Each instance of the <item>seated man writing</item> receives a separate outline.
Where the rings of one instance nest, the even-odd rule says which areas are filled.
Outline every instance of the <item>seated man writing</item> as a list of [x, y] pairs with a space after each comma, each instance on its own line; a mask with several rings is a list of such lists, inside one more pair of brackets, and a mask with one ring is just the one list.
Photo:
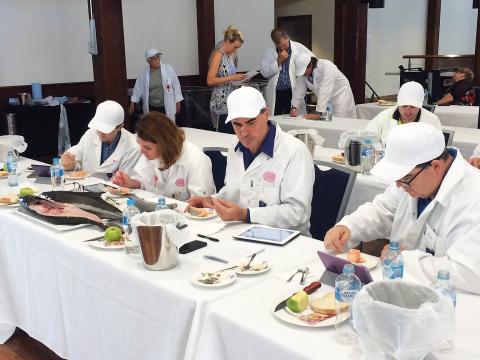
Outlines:
[[114, 101], [108, 100], [98, 105], [94, 116], [88, 125], [89, 129], [85, 133], [80, 140], [78, 144], [72, 147], [62, 155], [60, 161], [65, 170], [83, 170], [94, 176], [108, 181], [117, 170], [121, 170], [127, 173], [131, 173], [140, 156], [139, 148], [134, 135], [123, 128], [124, 118], [125, 114], [121, 105]]
[[385, 156], [372, 170], [373, 175], [394, 181], [383, 194], [377, 195], [374, 200], [361, 206], [353, 213], [345, 217], [334, 227], [328, 231], [324, 239], [326, 248], [342, 251], [346, 245], [353, 247], [364, 241], [382, 238], [396, 239], [400, 242], [405, 267], [406, 277], [428, 284], [436, 277], [438, 270], [448, 270], [455, 286], [460, 289], [480, 294], [480, 243], [477, 238], [480, 231], [480, 172], [468, 164], [456, 148], [446, 148], [442, 132], [428, 124], [416, 123], [410, 123], [393, 128], [388, 139]]
[[252, 87], [241, 87], [230, 94], [227, 100], [228, 115], [226, 122], [231, 122], [238, 140], [229, 148], [224, 186], [215, 197], [193, 197], [188, 201], [191, 206], [213, 207], [223, 221], [242, 221], [298, 230], [308, 235], [314, 177], [314, 167], [311, 155], [305, 145], [301, 141], [282, 131], [278, 125], [268, 119], [269, 112], [262, 94]]

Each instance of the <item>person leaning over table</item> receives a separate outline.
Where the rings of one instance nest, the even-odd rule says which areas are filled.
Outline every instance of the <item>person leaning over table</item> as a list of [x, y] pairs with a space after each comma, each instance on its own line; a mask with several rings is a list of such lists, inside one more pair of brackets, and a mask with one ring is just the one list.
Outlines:
[[474, 76], [473, 72], [468, 68], [464, 67], [460, 67], [455, 70], [453, 77], [454, 84], [450, 88], [447, 94], [446, 94], [439, 100], [434, 104], [439, 105], [465, 105], [472, 106], [475, 104], [476, 96], [472, 83]]
[[[262, 63], [260, 71], [263, 77], [267, 78], [268, 82], [266, 90], [267, 104], [269, 108], [275, 115], [288, 114], [291, 108], [292, 90], [295, 86], [296, 82], [295, 71], [295, 58], [299, 55], [304, 53], [310, 56], [315, 56], [312, 52], [302, 44], [291, 40], [285, 30], [278, 28], [271, 30], [271, 38], [274, 44], [266, 50]], [[305, 103], [300, 110], [300, 114], [306, 114]]]
[[384, 146], [391, 130], [398, 125], [414, 122], [427, 123], [441, 130], [441, 123], [437, 116], [431, 112], [423, 108], [424, 89], [421, 84], [413, 81], [405, 83], [400, 87], [397, 98], [397, 105], [384, 110], [374, 117], [367, 125], [366, 130], [373, 131], [379, 135]]
[[139, 121], [136, 126], [137, 141], [143, 154], [134, 169], [134, 175], [130, 176], [122, 171], [118, 171], [112, 180], [114, 184], [130, 188], [139, 188], [168, 197], [184, 201], [195, 195], [210, 195], [215, 193], [215, 187], [213, 178], [211, 160], [199, 148], [185, 139], [184, 131], [163, 114], [156, 112], [150, 112]]
[[105, 180], [109, 180], [116, 171], [120, 169], [127, 173], [131, 173], [136, 163], [140, 157], [140, 153], [133, 134], [123, 128], [125, 113], [121, 105], [112, 100], [108, 100], [99, 104], [96, 109], [96, 113], [88, 125], [89, 128], [81, 138], [78, 144], [72, 147], [60, 157], [60, 162], [66, 170], [82, 170]]
[[210, 104], [210, 109], [214, 127], [216, 128], [219, 121], [223, 121], [226, 117], [227, 106], [226, 104], [229, 94], [233, 91], [234, 87], [233, 81], [241, 81], [246, 78], [246, 74], [237, 74], [237, 69], [238, 61], [237, 50], [243, 45], [244, 41], [243, 34], [236, 28], [229, 26], [224, 32], [224, 40], [216, 45], [210, 56], [209, 63], [209, 67], [207, 75], [207, 85], [213, 88]]
[[169, 64], [161, 63], [161, 53], [156, 49], [152, 48], [145, 51], [145, 57], [148, 64], [138, 75], [131, 98], [129, 110], [130, 116], [134, 111], [135, 104], [143, 98], [143, 113], [146, 114], [150, 111], [157, 111], [166, 114], [168, 118], [175, 120], [175, 115], [181, 111], [181, 102], [183, 98], [178, 77], [173, 67]]
[[372, 174], [393, 181], [384, 193], [377, 195], [372, 202], [364, 203], [353, 213], [345, 217], [325, 234], [324, 244], [327, 249], [343, 251], [346, 244], [350, 248], [357, 246], [360, 242], [383, 238], [398, 240], [401, 246], [405, 269], [405, 278], [419, 281], [427, 285], [435, 279], [439, 270], [448, 270], [455, 287], [465, 291], [480, 294], [480, 242], [478, 238], [480, 231], [480, 172], [465, 161], [459, 150], [453, 147], [446, 148], [442, 132], [428, 124], [411, 123], [393, 128], [388, 139], [384, 158], [372, 169]]
[[474, 150], [473, 154], [468, 160], [471, 165], [475, 167], [480, 169], [480, 143]]
[[301, 54], [295, 58], [295, 74], [297, 78], [296, 84], [293, 91], [290, 116], [295, 117], [299, 114], [298, 108], [305, 106], [305, 97], [307, 88], [315, 94], [317, 98], [316, 113], [303, 116], [308, 119], [321, 119], [320, 112], [326, 112], [328, 102], [332, 102], [333, 112], [333, 116], [348, 118], [356, 118], [356, 112], [353, 94], [348, 80], [335, 64], [328, 60], [311, 57], [307, 54]]
[[193, 197], [189, 201], [189, 205], [214, 208], [223, 221], [239, 221], [300, 230], [303, 234], [308, 235], [314, 177], [314, 167], [311, 155], [304, 143], [289, 134], [283, 132], [277, 124], [268, 120], [269, 112], [262, 94], [257, 89], [245, 86], [233, 91], [227, 100], [228, 110], [227, 122], [231, 121], [238, 141], [228, 149], [225, 185], [215, 197]]

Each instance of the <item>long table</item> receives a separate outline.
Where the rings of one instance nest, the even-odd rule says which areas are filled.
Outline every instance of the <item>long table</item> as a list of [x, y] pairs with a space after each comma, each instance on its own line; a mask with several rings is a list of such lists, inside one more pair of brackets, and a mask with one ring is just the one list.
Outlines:
[[[316, 129], [325, 140], [324, 146], [331, 148], [338, 148], [338, 141], [341, 133], [350, 130], [364, 130], [370, 120], [355, 119], [334, 117], [333, 121], [329, 122], [312, 120], [308, 120], [300, 117], [292, 118], [286, 115], [279, 115], [272, 117], [281, 127], [285, 131], [296, 129]], [[453, 146], [457, 147], [465, 158], [472, 155], [475, 148], [480, 142], [480, 129], [476, 129], [447, 126], [443, 126], [443, 129], [455, 131], [453, 142]]]
[[[451, 105], [449, 106], [435, 106], [434, 112], [438, 117], [443, 126], [452, 126], [478, 129], [478, 122], [479, 106], [469, 106]], [[374, 103], [356, 104], [357, 117], [360, 119], [365, 119], [370, 120], [388, 107], [378, 105], [376, 102]]]

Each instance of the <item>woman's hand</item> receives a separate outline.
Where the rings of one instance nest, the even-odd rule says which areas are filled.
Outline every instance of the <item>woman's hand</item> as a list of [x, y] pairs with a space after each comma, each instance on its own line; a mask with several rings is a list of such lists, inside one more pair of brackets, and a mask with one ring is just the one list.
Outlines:
[[140, 182], [136, 180], [129, 177], [129, 175], [124, 172], [119, 170], [115, 174], [112, 178], [112, 183], [113, 183], [120, 186], [130, 188], [140, 188]]
[[134, 113], [135, 107], [135, 103], [133, 102], [131, 102], [129, 108], [128, 112], [130, 116], [131, 115]]
[[231, 75], [230, 78], [231, 81], [243, 81], [247, 78], [246, 74], [236, 73], [238, 74]]

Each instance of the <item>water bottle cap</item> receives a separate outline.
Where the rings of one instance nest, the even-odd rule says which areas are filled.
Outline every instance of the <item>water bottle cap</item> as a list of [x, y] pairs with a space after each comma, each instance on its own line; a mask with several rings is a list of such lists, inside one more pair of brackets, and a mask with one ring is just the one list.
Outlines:
[[343, 268], [343, 273], [345, 274], [349, 274], [354, 273], [354, 268], [352, 264], [345, 264]]
[[440, 270], [437, 275], [437, 279], [444, 280], [449, 280], [449, 271], [445, 270]]
[[158, 200], [157, 204], [165, 204], [166, 202], [164, 197], [159, 197]]
[[134, 206], [135, 204], [135, 200], [130, 198], [128, 198], [127, 202], [127, 206]]
[[59, 159], [60, 158], [57, 157], [53, 158], [53, 163], [54, 165], [58, 165], [59, 163]]
[[389, 249], [394, 250], [398, 250], [400, 248], [399, 243], [398, 241], [390, 241], [389, 248]]

